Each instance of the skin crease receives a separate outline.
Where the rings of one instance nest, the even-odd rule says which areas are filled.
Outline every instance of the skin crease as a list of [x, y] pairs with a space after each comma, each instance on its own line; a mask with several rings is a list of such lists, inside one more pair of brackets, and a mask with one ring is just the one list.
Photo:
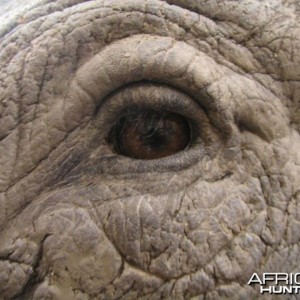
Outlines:
[[[0, 1], [0, 290], [0, 299], [272, 299], [270, 294], [259, 295], [259, 286], [246, 284], [253, 273], [275, 272], [300, 273], [300, 104], [300, 9], [298, 0], [233, 0], [105, 1], [60, 0]], [[121, 111], [132, 104], [151, 109], [169, 109], [192, 120], [196, 137], [190, 148], [171, 156], [155, 160], [136, 160], [114, 154], [106, 141], [106, 137]], [[285, 295], [277, 295], [275, 299], [286, 299]], [[298, 295], [290, 295], [290, 299], [300, 299]]]

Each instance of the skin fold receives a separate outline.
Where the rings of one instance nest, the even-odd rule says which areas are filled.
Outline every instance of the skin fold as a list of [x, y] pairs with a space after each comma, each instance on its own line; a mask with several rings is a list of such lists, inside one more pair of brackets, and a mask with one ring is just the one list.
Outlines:
[[[146, 0], [60, 0], [0, 1], [0, 276], [0, 299], [267, 299], [275, 295], [259, 294], [259, 286], [247, 284], [253, 273], [275, 272], [300, 273], [300, 8], [298, 0]], [[132, 159], [115, 153], [107, 141], [107, 136], [122, 111], [132, 104], [148, 109], [165, 109], [183, 115], [194, 124], [194, 140], [188, 148], [173, 155], [151, 160]], [[289, 299], [300, 299], [299, 295], [289, 295]], [[277, 295], [275, 299], [288, 299], [283, 295]]]

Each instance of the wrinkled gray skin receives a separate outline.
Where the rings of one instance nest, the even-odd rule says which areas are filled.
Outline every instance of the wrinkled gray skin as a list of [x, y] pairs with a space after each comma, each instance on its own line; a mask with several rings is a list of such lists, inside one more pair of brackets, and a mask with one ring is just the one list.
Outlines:
[[[259, 287], [246, 284], [253, 272], [299, 272], [300, 258], [300, 115], [299, 108], [300, 86], [300, 9], [298, 0], [171, 0], [167, 1], [109, 0], [65, 0], [5, 1], [1, 0], [0, 81], [0, 299], [257, 299], [271, 299], [270, 295], [259, 295]], [[189, 149], [159, 160], [136, 160], [115, 154], [105, 140], [108, 133], [124, 106], [134, 103], [172, 110], [193, 119], [200, 130]], [[296, 294], [288, 299], [300, 299]]]

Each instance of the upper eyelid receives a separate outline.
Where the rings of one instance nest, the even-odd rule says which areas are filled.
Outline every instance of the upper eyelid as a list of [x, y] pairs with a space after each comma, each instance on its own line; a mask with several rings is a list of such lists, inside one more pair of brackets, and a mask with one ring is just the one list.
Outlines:
[[[160, 82], [179, 89], [189, 95], [205, 109], [217, 111], [219, 120], [224, 120], [227, 118], [221, 115], [227, 110], [221, 107], [218, 98], [206, 97], [203, 91], [214, 82], [220, 80], [224, 75], [224, 67], [218, 64], [211, 58], [202, 52], [197, 50], [183, 42], [179, 42], [169, 37], [162, 37], [146, 35], [137, 35], [121, 40], [106, 47], [78, 70], [70, 86], [69, 93], [66, 98], [64, 111], [67, 115], [69, 111], [78, 111], [78, 106], [84, 108], [72, 118], [72, 122], [77, 122], [80, 124], [86, 115], [91, 115], [103, 102], [106, 96], [115, 90], [129, 83], [145, 80]], [[173, 77], [174, 73], [167, 74], [165, 70], [175, 70], [177, 67], [186, 71], [178, 77]], [[232, 125], [221, 122], [219, 129], [223, 129]], [[227, 131], [232, 133], [232, 129], [228, 128]], [[187, 65], [182, 67], [184, 61]]]
[[[199, 91], [213, 82], [219, 79], [222, 75], [221, 69], [212, 59], [205, 55], [195, 56], [195, 49], [188, 45], [182, 42], [178, 42], [168, 37], [141, 36], [137, 35], [123, 40], [109, 46], [103, 50], [79, 70], [73, 83], [78, 85], [82, 89], [96, 101], [100, 101], [109, 93], [123, 85], [133, 82], [144, 80], [153, 80], [172, 85], [191, 94], [196, 101], [202, 101], [203, 97], [199, 95]], [[183, 60], [182, 53], [185, 53], [185, 61], [189, 68], [189, 75], [176, 78], [173, 73], [167, 74], [166, 70], [171, 69], [182, 68]], [[171, 61], [167, 56], [169, 51], [173, 51]], [[108, 66], [105, 70], [104, 66]], [[201, 71], [205, 68], [205, 72]]]
[[128, 111], [132, 111], [159, 110], [168, 111], [179, 114], [191, 121], [197, 123], [208, 123], [208, 119], [202, 107], [192, 99], [192, 98], [181, 91], [162, 84], [149, 82], [138, 82], [121, 88], [105, 99], [104, 102], [97, 112], [92, 123], [94, 127], [99, 129], [105, 136], [105, 132], [121, 118], [125, 115], [128, 115]]

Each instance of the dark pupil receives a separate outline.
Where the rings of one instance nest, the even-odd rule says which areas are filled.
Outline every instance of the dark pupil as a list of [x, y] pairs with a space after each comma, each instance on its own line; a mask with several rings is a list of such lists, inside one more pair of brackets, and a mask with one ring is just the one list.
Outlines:
[[114, 149], [120, 154], [134, 158], [141, 159], [155, 159], [171, 155], [186, 148], [190, 141], [190, 128], [187, 120], [181, 115], [165, 111], [145, 110], [147, 111], [138, 111], [125, 114], [114, 127], [112, 131], [114, 144]]

